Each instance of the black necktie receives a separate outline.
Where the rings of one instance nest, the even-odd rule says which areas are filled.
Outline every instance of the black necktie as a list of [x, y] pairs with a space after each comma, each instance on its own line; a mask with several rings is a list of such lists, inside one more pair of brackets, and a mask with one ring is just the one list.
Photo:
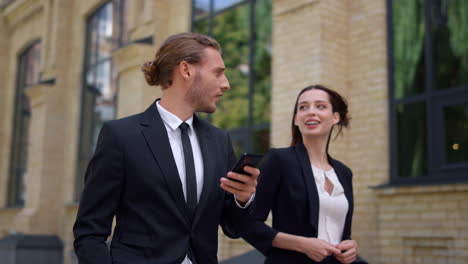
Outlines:
[[187, 205], [188, 207], [191, 220], [194, 214], [197, 204], [197, 187], [195, 170], [193, 154], [190, 139], [188, 133], [189, 126], [187, 123], [183, 122], [180, 126], [184, 157], [185, 162], [186, 176], [186, 188]]

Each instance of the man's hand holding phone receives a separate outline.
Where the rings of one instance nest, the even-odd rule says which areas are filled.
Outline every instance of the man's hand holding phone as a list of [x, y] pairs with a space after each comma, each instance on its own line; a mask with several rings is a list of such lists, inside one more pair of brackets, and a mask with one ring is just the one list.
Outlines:
[[251, 197], [256, 191], [257, 181], [260, 172], [257, 168], [261, 159], [262, 159], [262, 155], [250, 154], [244, 153], [237, 163], [235, 167], [231, 171], [227, 173], [227, 178], [221, 178], [221, 188], [235, 195], [238, 202], [245, 204]]

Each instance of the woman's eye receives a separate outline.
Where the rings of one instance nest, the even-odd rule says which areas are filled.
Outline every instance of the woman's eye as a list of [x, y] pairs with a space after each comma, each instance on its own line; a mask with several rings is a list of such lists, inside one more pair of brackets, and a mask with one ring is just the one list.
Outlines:
[[300, 107], [299, 105], [299, 110], [303, 110], [307, 108], [306, 107], [305, 105], [301, 105]]
[[321, 109], [325, 109], [327, 107], [324, 105], [318, 105], [317, 108]]

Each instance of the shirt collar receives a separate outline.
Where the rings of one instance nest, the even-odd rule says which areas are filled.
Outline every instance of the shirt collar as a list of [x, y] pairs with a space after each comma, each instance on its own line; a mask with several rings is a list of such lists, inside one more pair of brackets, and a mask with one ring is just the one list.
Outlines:
[[166, 126], [167, 126], [172, 130], [174, 131], [178, 129], [180, 125], [184, 122], [188, 124], [191, 129], [190, 130], [192, 129], [193, 119], [193, 115], [188, 119], [184, 121], [182, 120], [178, 117], [161, 106], [159, 101], [156, 102], [157, 108], [162, 119]]

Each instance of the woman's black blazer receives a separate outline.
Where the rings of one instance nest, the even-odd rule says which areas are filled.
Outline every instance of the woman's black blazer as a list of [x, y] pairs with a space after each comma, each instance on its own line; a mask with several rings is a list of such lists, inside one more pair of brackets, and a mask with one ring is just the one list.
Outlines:
[[[266, 263], [315, 263], [302, 253], [272, 247], [272, 241], [278, 232], [308, 237], [318, 237], [319, 197], [307, 150], [303, 144], [292, 147], [270, 150], [261, 168], [261, 173], [255, 199], [255, 212], [249, 225], [245, 227], [243, 238], [266, 256]], [[334, 169], [343, 188], [349, 204], [349, 208], [346, 217], [342, 240], [350, 239], [353, 207], [352, 171], [342, 163], [328, 156], [329, 163]], [[264, 224], [271, 209], [273, 218], [272, 227]]]

